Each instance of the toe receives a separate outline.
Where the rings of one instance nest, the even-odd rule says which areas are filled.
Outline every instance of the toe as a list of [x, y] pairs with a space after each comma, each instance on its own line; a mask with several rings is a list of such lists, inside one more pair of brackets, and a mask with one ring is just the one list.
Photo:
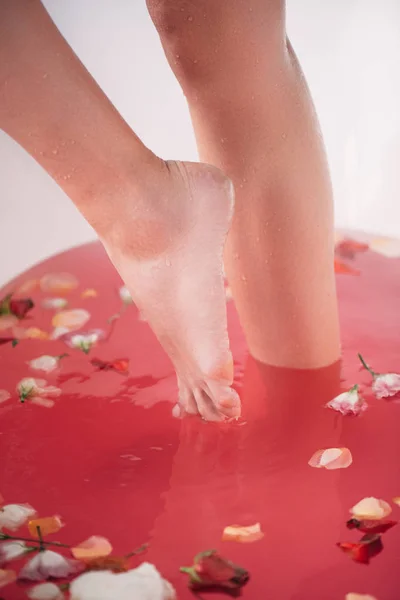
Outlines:
[[238, 418], [241, 414], [241, 404], [239, 396], [236, 391], [231, 388], [213, 381], [207, 381], [207, 388], [208, 394], [212, 400], [217, 410], [226, 417], [231, 418]]
[[223, 417], [209, 396], [205, 391], [200, 388], [196, 387], [193, 391], [194, 396], [196, 401], [198, 411], [204, 420], [217, 422], [223, 420]]

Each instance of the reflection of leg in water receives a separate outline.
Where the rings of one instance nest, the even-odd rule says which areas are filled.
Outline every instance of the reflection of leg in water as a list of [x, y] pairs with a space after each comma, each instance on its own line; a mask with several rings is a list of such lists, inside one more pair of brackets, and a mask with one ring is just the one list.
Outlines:
[[293, 48], [285, 36], [285, 0], [147, 0], [151, 16], [158, 30], [167, 58], [187, 97], [200, 153], [201, 159], [222, 169], [234, 182], [236, 193], [235, 213], [225, 253], [226, 269], [251, 352], [260, 360], [277, 365], [304, 367], [324, 366], [337, 360], [339, 355], [338, 325], [333, 267], [333, 222], [331, 189], [323, 147], [314, 108]]
[[[320, 447], [339, 446], [341, 430], [335, 413], [324, 408], [324, 404], [338, 393], [340, 364], [314, 371], [300, 371], [267, 367], [250, 358], [245, 374], [242, 396], [245, 421], [226, 425], [205, 425], [195, 419], [182, 422], [180, 445], [175, 457], [169, 489], [165, 496], [165, 510], [156, 521], [150, 543], [149, 559], [162, 567], [163, 574], [177, 585], [179, 592], [186, 584], [186, 580], [181, 581], [176, 571], [177, 566], [189, 564], [194, 555], [200, 551], [215, 548], [238, 564], [251, 569], [251, 579], [245, 592], [251, 597], [291, 598], [300, 581], [321, 567], [336, 563], [341, 557], [335, 545], [338, 540], [342, 517], [337, 495], [338, 472], [313, 469], [307, 465], [311, 454]], [[221, 541], [224, 526], [235, 524], [248, 525], [260, 522], [265, 535], [263, 539], [253, 544], [241, 544]]]

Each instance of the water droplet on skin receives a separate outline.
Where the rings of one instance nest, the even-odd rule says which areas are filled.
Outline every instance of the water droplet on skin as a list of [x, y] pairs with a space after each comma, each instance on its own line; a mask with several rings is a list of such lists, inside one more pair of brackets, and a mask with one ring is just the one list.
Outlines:
[[282, 139], [286, 139], [287, 138], [287, 134], [286, 133], [282, 133], [281, 135]]
[[176, 58], [178, 58], [179, 60], [180, 56], [179, 54], [178, 54], [176, 54]]
[[85, 132], [83, 135], [84, 138], [87, 138], [88, 136], [87, 132], [86, 134]]
[[197, 58], [196, 60], [193, 61], [195, 65], [196, 64], [198, 63], [198, 62]]
[[245, 275], [241, 275], [241, 280], [245, 282], [247, 281], [247, 279]]
[[249, 7], [249, 12], [253, 12], [253, 8], [251, 7]]
[[73, 146], [75, 144], [75, 140], [71, 140], [70, 144], [71, 143]]
[[253, 101], [255, 100], [255, 96], [253, 94], [251, 97], [252, 102]]
[[181, 12], [184, 12], [185, 10], [184, 6], [183, 8], [182, 6], [180, 9]]
[[167, 267], [170, 267], [171, 265], [171, 261], [168, 259], [166, 259], [165, 263]]
[[259, 242], [260, 240], [260, 238], [258, 237], [256, 237], [256, 242]]
[[191, 22], [193, 21], [193, 17], [191, 16], [190, 16], [186, 19]]
[[48, 74], [46, 73], [44, 74], [43, 75], [43, 79], [46, 79], [48, 76]]
[[58, 149], [53, 149], [52, 152], [55, 156], [56, 155], [58, 154]]

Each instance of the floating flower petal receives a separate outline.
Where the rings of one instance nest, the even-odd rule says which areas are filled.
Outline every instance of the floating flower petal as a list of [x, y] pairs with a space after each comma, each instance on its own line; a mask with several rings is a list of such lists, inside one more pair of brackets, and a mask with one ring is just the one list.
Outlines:
[[59, 361], [67, 355], [65, 353], [64, 355], [54, 356], [47, 355], [43, 355], [37, 358], [32, 360], [27, 363], [32, 369], [37, 370], [41, 370], [47, 373], [55, 370], [59, 365]]
[[4, 570], [0, 569], [0, 588], [4, 587], [9, 584], [15, 582], [17, 578], [16, 572], [12, 570]]
[[34, 302], [29, 298], [21, 299], [17, 299], [11, 298], [9, 306], [10, 306], [10, 310], [11, 314], [15, 315], [19, 319], [23, 319], [26, 315], [34, 306]]
[[396, 497], [394, 498], [393, 499], [393, 503], [397, 505], [398, 506], [400, 506], [400, 497]]
[[28, 596], [31, 600], [63, 600], [65, 597], [63, 593], [58, 586], [52, 583], [43, 583], [35, 586], [26, 592]]
[[19, 579], [24, 579], [34, 581], [38, 581], [45, 580], [49, 578], [66, 578], [71, 575], [79, 573], [84, 569], [84, 565], [78, 561], [68, 559], [53, 551], [49, 550], [45, 550], [40, 552], [24, 565], [24, 566], [19, 574]]
[[76, 559], [84, 561], [92, 559], [100, 558], [108, 556], [112, 551], [112, 547], [110, 543], [106, 538], [99, 536], [92, 536], [77, 546], [71, 549], [71, 553]]
[[91, 348], [96, 345], [98, 341], [105, 338], [105, 334], [103, 330], [96, 329], [86, 332], [70, 334], [63, 335], [61, 339], [70, 347], [79, 349], [88, 354]]
[[382, 534], [384, 533], [396, 525], [397, 525], [397, 521], [389, 520], [385, 519], [379, 520], [360, 520], [353, 518], [346, 522], [347, 529], [356, 529], [364, 533], [377, 534]]
[[249, 575], [248, 571], [236, 565], [218, 554], [216, 550], [212, 550], [201, 553], [196, 556], [192, 567], [181, 567], [181, 572], [189, 574], [189, 586], [191, 589], [214, 588], [219, 588], [231, 590], [237, 590], [244, 586], [249, 580]]
[[385, 501], [374, 497], [367, 497], [363, 499], [350, 509], [352, 516], [358, 520], [379, 520], [384, 519], [391, 514], [392, 510], [391, 506]]
[[246, 526], [234, 525], [226, 527], [223, 532], [222, 541], [233, 541], [243, 543], [247, 543], [254, 542], [260, 540], [264, 537], [264, 533], [261, 530], [260, 522], [250, 526]]
[[145, 598], [153, 600], [174, 600], [176, 596], [174, 589], [160, 574], [154, 566], [148, 563], [143, 563], [137, 568], [124, 573], [116, 574], [105, 571], [85, 573], [77, 578], [71, 583], [70, 590], [71, 597], [75, 600], [141, 600]]
[[319, 450], [313, 455], [308, 463], [310, 467], [319, 468], [325, 468], [329, 470], [332, 470], [349, 467], [352, 463], [352, 456], [350, 450], [347, 448], [330, 448], [328, 449], [323, 449]]
[[0, 566], [4, 565], [5, 563], [16, 559], [20, 557], [26, 553], [27, 548], [24, 542], [20, 541], [16, 541], [11, 541], [0, 542]]
[[57, 298], [45, 298], [42, 302], [42, 307], [49, 310], [63, 310], [68, 305], [68, 301], [64, 298], [59, 298], [55, 297]]
[[17, 384], [17, 390], [21, 402], [28, 400], [34, 401], [34, 399], [39, 398], [45, 399], [58, 397], [61, 393], [61, 389], [54, 386], [47, 386], [47, 381], [43, 379], [28, 378], [24, 378]]
[[18, 529], [25, 524], [27, 520], [35, 515], [36, 511], [28, 504], [10, 504], [0, 507], [0, 531], [4, 528], [9, 530], [14, 531]]
[[65, 294], [77, 288], [78, 284], [78, 280], [72, 275], [68, 273], [57, 273], [53, 274], [48, 274], [42, 277], [40, 281], [40, 286], [42, 291], [46, 293], [57, 294]]
[[360, 271], [342, 262], [335, 258], [334, 263], [334, 270], [336, 274], [358, 275], [360, 274]]
[[128, 305], [133, 303], [133, 300], [131, 295], [129, 291], [126, 286], [122, 286], [119, 290], [119, 295], [121, 299], [124, 304]]
[[394, 373], [388, 373], [386, 374], [377, 375], [373, 382], [372, 387], [374, 393], [378, 399], [387, 398], [394, 396], [400, 393], [400, 374]]
[[360, 242], [350, 239], [344, 239], [337, 243], [335, 249], [335, 253], [342, 258], [347, 259], [351, 259], [355, 258], [356, 254], [361, 253], [367, 251], [369, 247], [368, 244]]
[[97, 291], [95, 289], [89, 288], [85, 290], [84, 290], [81, 295], [82, 298], [86, 298], [97, 297], [98, 295]]
[[127, 374], [129, 371], [129, 359], [125, 358], [121, 359], [116, 359], [112, 361], [104, 361], [100, 359], [95, 358], [90, 361], [93, 366], [97, 367], [98, 370], [112, 370], [122, 374]]
[[40, 528], [40, 532], [42, 537], [58, 532], [64, 525], [60, 517], [56, 515], [55, 516], [30, 520], [28, 524], [28, 528], [31, 536], [39, 539], [38, 528]]
[[104, 557], [94, 558], [86, 560], [86, 566], [87, 570], [99, 570], [103, 571], [106, 570], [111, 571], [116, 573], [125, 572], [129, 570], [129, 560], [125, 557], [108, 556]]
[[35, 279], [30, 279], [32, 280], [28, 280], [22, 284], [21, 285], [21, 286], [16, 289], [15, 294], [20, 297], [24, 295], [25, 294], [30, 293], [34, 291], [36, 291], [39, 286], [39, 280]]
[[11, 398], [11, 394], [8, 391], [0, 389], [0, 404], [10, 399]]
[[326, 407], [337, 411], [344, 415], [358, 415], [364, 411], [365, 411], [368, 405], [364, 399], [359, 393], [358, 389], [358, 385], [354, 385], [350, 390], [339, 395], [326, 404]]
[[16, 326], [19, 321], [17, 317], [15, 315], [9, 314], [3, 314], [5, 315], [0, 315], [0, 331], [5, 331], [12, 328]]
[[367, 564], [369, 563], [370, 559], [377, 555], [383, 550], [383, 546], [381, 536], [378, 534], [366, 534], [358, 543], [340, 542], [337, 545], [341, 550], [347, 554], [356, 562]]
[[70, 332], [77, 331], [87, 323], [90, 318], [90, 314], [87, 310], [83, 309], [73, 309], [71, 310], [67, 310], [61, 311], [55, 314], [52, 320], [52, 325], [57, 329], [64, 329]]

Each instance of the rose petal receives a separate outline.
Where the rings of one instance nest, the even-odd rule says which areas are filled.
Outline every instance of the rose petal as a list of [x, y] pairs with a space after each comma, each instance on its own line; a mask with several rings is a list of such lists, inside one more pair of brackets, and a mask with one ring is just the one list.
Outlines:
[[86, 573], [78, 577], [71, 583], [70, 590], [71, 598], [78, 600], [143, 600], [144, 598], [154, 600], [174, 600], [176, 597], [174, 589], [167, 581], [162, 578], [160, 574], [154, 566], [148, 563], [143, 563], [137, 568], [124, 573], [115, 574], [106, 571]]
[[353, 517], [359, 520], [380, 520], [386, 518], [392, 511], [392, 509], [388, 503], [383, 500], [378, 499], [374, 497], [367, 497], [363, 499], [350, 509], [350, 513], [354, 516]]
[[36, 514], [36, 511], [28, 504], [9, 504], [1, 507], [0, 512], [0, 529], [5, 528], [9, 530], [14, 531], [20, 528], [28, 519]]
[[97, 297], [98, 294], [96, 290], [91, 288], [88, 288], [82, 292], [81, 297], [84, 298]]
[[348, 529], [356, 529], [364, 533], [375, 534], [383, 534], [396, 525], [397, 525], [397, 521], [383, 519], [381, 520], [359, 520], [355, 518], [351, 518], [346, 524]]
[[342, 258], [353, 259], [357, 253], [359, 253], [367, 251], [369, 247], [368, 244], [360, 242], [350, 239], [344, 239], [338, 243], [335, 247], [335, 253]]
[[66, 329], [69, 331], [76, 331], [85, 325], [90, 318], [90, 313], [83, 309], [73, 309], [71, 310], [67, 310], [61, 311], [54, 315], [52, 320], [52, 324], [56, 329], [61, 328]]
[[387, 373], [376, 376], [372, 385], [372, 389], [377, 398], [379, 399], [391, 397], [399, 393], [400, 393], [400, 374], [394, 373]]
[[36, 396], [29, 399], [30, 403], [39, 406], [47, 408], [53, 408], [55, 404], [56, 403], [52, 400], [45, 398]]
[[43, 355], [26, 363], [33, 369], [36, 370], [41, 370], [45, 372], [50, 372], [54, 370], [58, 367], [58, 357], [47, 355]]
[[79, 573], [84, 569], [84, 565], [78, 561], [70, 560], [55, 552], [50, 550], [46, 550], [38, 553], [36, 556], [26, 563], [19, 574], [19, 579], [25, 579], [33, 581], [39, 581], [51, 578], [66, 578], [73, 574]]
[[0, 318], [0, 331], [4, 331], [13, 327], [16, 326], [19, 321], [17, 317], [15, 315], [9, 314], [5, 314], [7, 315], [1, 315]]
[[85, 562], [87, 570], [99, 570], [103, 571], [106, 570], [114, 572], [126, 572], [129, 568], [129, 563], [128, 559], [124, 557], [107, 556], [91, 559], [89, 559]]
[[327, 449], [321, 449], [314, 453], [314, 454], [308, 462], [309, 466], [316, 468], [324, 468], [331, 470], [349, 467], [352, 463], [352, 456], [350, 450], [346, 448], [331, 448]]
[[12, 570], [4, 570], [0, 569], [0, 588], [4, 587], [9, 584], [14, 582], [17, 578], [16, 572]]
[[383, 546], [381, 536], [377, 534], [375, 535], [367, 534], [357, 543], [341, 542], [337, 544], [340, 549], [351, 557], [356, 562], [367, 564], [369, 563], [370, 559], [377, 555], [383, 550]]
[[34, 306], [34, 302], [29, 298], [23, 298], [19, 299], [11, 298], [9, 306], [10, 308], [10, 312], [14, 315], [18, 317], [19, 319], [23, 319], [26, 315]]
[[21, 556], [26, 552], [27, 548], [24, 542], [18, 541], [7, 541], [3, 542], [0, 542], [0, 566], [7, 562], [17, 559]]
[[255, 542], [263, 538], [264, 534], [261, 530], [260, 522], [249, 526], [234, 525], [225, 527], [222, 537], [222, 541], [233, 541], [243, 543]]
[[68, 305], [68, 301], [64, 298], [45, 298], [42, 302], [42, 307], [49, 310], [60, 310], [64, 309]]
[[398, 506], [400, 506], [400, 497], [396, 497], [394, 498], [393, 499], [393, 503], [397, 505]]
[[98, 370], [113, 370], [119, 373], [126, 374], [129, 370], [129, 359], [125, 358], [121, 359], [116, 359], [112, 361], [104, 361], [100, 359], [94, 358], [90, 361], [93, 366], [98, 367]]
[[106, 538], [99, 536], [92, 536], [77, 546], [71, 549], [71, 552], [75, 559], [86, 561], [85, 560], [104, 557], [109, 555], [112, 551], [112, 547], [110, 543]]
[[39, 527], [42, 538], [50, 534], [58, 532], [64, 525], [60, 517], [56, 515], [55, 516], [37, 519], [29, 521], [28, 526], [29, 531], [32, 537], [39, 539], [38, 529]]
[[350, 266], [335, 258], [334, 261], [334, 270], [336, 274], [358, 275], [360, 274], [360, 271]]
[[61, 590], [60, 590], [58, 586], [52, 583], [44, 583], [35, 586], [26, 592], [28, 596], [31, 600], [63, 600], [65, 597]]
[[11, 398], [11, 394], [7, 391], [2, 389], [0, 391], [0, 404], [10, 399]]
[[40, 281], [40, 286], [43, 292], [55, 294], [64, 294], [68, 293], [73, 290], [78, 286], [78, 280], [72, 275], [68, 273], [55, 273], [51, 274], [48, 274], [42, 277]]
[[362, 396], [358, 393], [358, 386], [355, 386], [348, 391], [340, 394], [326, 404], [326, 407], [337, 411], [344, 415], [358, 415], [362, 412], [366, 410], [367, 404]]

